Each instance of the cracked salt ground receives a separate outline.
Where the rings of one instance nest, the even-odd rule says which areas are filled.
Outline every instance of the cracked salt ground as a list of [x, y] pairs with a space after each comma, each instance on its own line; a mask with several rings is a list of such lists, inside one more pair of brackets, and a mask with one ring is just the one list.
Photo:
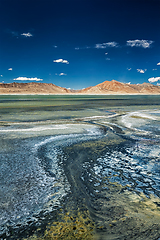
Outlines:
[[[148, 177], [145, 171], [145, 160], [141, 167], [141, 163], [138, 156], [136, 156], [136, 149], [134, 154], [130, 154], [135, 150], [135, 143], [121, 140], [115, 135], [107, 133], [106, 138], [98, 141], [93, 141], [72, 146], [63, 149], [65, 156], [65, 171], [71, 185], [72, 193], [77, 203], [82, 201], [79, 199], [84, 199], [92, 217], [96, 224], [94, 239], [128, 239], [143, 239], [147, 240], [154, 239], [156, 240], [160, 234], [159, 222], [160, 218], [160, 202], [158, 196], [159, 192], [155, 192], [152, 185], [151, 188], [153, 195], [149, 193], [150, 189], [146, 188], [156, 182], [150, 177]], [[110, 138], [110, 142], [106, 140]], [[122, 168], [119, 170], [119, 165]], [[113, 138], [111, 141], [111, 135]]]
[[[134, 148], [123, 149], [123, 152], [117, 151], [116, 150], [109, 153], [109, 152], [102, 158], [97, 159], [98, 165], [94, 166], [95, 174], [101, 176], [105, 176], [110, 177], [110, 182], [115, 182], [119, 183], [123, 186], [127, 184], [130, 185], [129, 189], [136, 190], [144, 193], [148, 195], [152, 193], [160, 197], [160, 164], [157, 156], [152, 156], [153, 149], [150, 149], [149, 146], [145, 146], [148, 147], [146, 153], [140, 150], [134, 150]], [[154, 152], [156, 152], [156, 148], [159, 149], [159, 146], [156, 146]], [[143, 154], [143, 159], [142, 157]]]
[[[58, 182], [58, 178], [52, 178], [49, 176], [47, 176], [44, 170], [38, 163], [36, 157], [34, 159], [31, 151], [31, 146], [28, 145], [27, 141], [23, 141], [23, 148], [20, 142], [14, 140], [13, 148], [17, 144], [16, 150], [10, 152], [3, 155], [4, 158], [1, 158], [1, 172], [0, 176], [4, 179], [3, 183], [1, 180], [1, 191], [3, 192], [3, 196], [1, 193], [1, 216], [0, 220], [1, 228], [0, 230], [2, 235], [5, 231], [9, 238], [10, 234], [9, 231], [10, 227], [17, 229], [22, 226], [29, 225], [33, 223], [40, 223], [43, 217], [39, 217], [42, 211], [42, 206], [44, 206], [44, 212], [47, 210], [45, 206], [48, 201], [47, 196], [53, 195], [54, 203], [51, 208], [53, 209], [60, 204], [58, 199], [60, 195], [65, 195], [64, 187]], [[63, 178], [63, 175], [59, 170], [59, 177]], [[54, 161], [56, 166], [56, 154]], [[58, 165], [56, 170], [58, 173]], [[32, 140], [32, 144], [34, 143]]]
[[50, 212], [54, 211], [61, 206], [60, 202], [70, 191], [70, 185], [66, 178], [63, 169], [62, 164], [59, 160], [58, 155], [61, 155], [61, 148], [81, 141], [87, 141], [101, 136], [101, 131], [96, 127], [91, 127], [88, 125], [81, 125], [83, 126], [76, 130], [84, 133], [82, 134], [70, 134], [48, 137], [42, 137], [39, 139], [35, 138], [23, 140], [23, 145], [21, 139], [11, 140], [4, 140], [3, 144], [7, 141], [7, 146], [11, 146], [4, 149], [3, 155], [1, 159], [1, 173], [0, 171], [1, 187], [0, 189], [3, 194], [0, 199], [1, 202], [0, 235], [6, 234], [6, 237], [11, 238], [11, 229], [17, 230], [26, 226], [39, 225], [43, 222], [45, 218]]

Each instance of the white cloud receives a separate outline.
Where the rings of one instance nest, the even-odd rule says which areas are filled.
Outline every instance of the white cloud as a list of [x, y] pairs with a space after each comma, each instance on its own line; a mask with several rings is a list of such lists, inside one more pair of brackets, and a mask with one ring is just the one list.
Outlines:
[[53, 60], [53, 62], [60, 63], [64, 63], [68, 64], [70, 63], [66, 60], [60, 59], [56, 59], [58, 60]]
[[32, 37], [33, 35], [32, 34], [28, 32], [29, 33], [23, 33], [20, 35], [27, 37]]
[[[93, 46], [78, 47], [75, 47], [75, 50], [90, 49], [94, 48], [99, 49], [106, 49], [108, 47], [118, 47], [118, 43], [113, 41], [113, 42], [102, 43], [98, 43]], [[109, 53], [106, 52], [105, 54], [107, 55]]]
[[42, 81], [44, 80], [36, 77], [34, 78], [21, 77], [19, 77], [12, 80], [25, 81]]
[[137, 69], [137, 72], [142, 73], [144, 73], [148, 70], [146, 69], [142, 70], [144, 69]]
[[99, 43], [95, 45], [95, 48], [100, 49], [104, 49], [108, 47], [118, 47], [118, 43], [114, 42], [109, 42], [100, 44]]
[[58, 60], [54, 60], [52, 61], [58, 63], [63, 62], [63, 59], [56, 59]]
[[110, 58], [106, 58], [107, 61], [110, 61]]
[[127, 68], [128, 71], [131, 71], [132, 68]]
[[0, 76], [3, 77], [3, 75]]
[[[94, 48], [99, 49], [106, 49], [108, 47], [118, 47], [119, 46], [118, 43], [113, 41], [113, 42], [102, 43], [98, 43], [93, 46], [78, 47], [75, 47], [75, 50], [92, 49]], [[104, 54], [106, 55], [109, 53], [107, 52]]]
[[138, 47], [149, 48], [150, 46], [153, 42], [154, 41], [148, 40], [140, 40], [136, 39], [138, 40], [128, 40], [127, 42], [127, 46], [136, 47]]
[[62, 64], [63, 63], [69, 64], [70, 63], [66, 60], [63, 60]]
[[108, 46], [106, 47], [117, 47], [118, 45], [118, 43], [114, 42], [109, 42], [105, 44]]
[[108, 55], [108, 52], [106, 52], [105, 55]]
[[68, 74], [62, 73], [60, 73], [59, 76], [66, 76]]
[[151, 70], [156, 71], [158, 69], [153, 69]]
[[160, 65], [160, 61], [159, 63], [156, 64], [159, 65]]
[[100, 44], [96, 44], [95, 47], [95, 48], [99, 49], [103, 49], [106, 48], [106, 44], [104, 43]]
[[7, 70], [11, 71], [14, 69], [10, 68]]
[[160, 86], [160, 83], [157, 83], [157, 86]]
[[160, 81], [160, 77], [151, 77], [153, 78], [149, 78], [148, 80], [151, 84], [151, 82], [155, 82]]

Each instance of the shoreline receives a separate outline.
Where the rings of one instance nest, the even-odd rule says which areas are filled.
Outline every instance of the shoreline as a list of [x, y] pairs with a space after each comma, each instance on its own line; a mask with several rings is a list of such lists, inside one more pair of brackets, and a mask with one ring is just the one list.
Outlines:
[[65, 96], [69, 95], [80, 96], [113, 96], [111, 95], [115, 96], [117, 95], [126, 96], [130, 96], [135, 95], [133, 96], [137, 95], [136, 96], [142, 95], [140, 96], [156, 95], [159, 96], [160, 94], [156, 93], [115, 93], [97, 94], [99, 93], [95, 94], [78, 93], [54, 93], [56, 94], [52, 93], [0, 93], [0, 96], [17, 96], [22, 95], [27, 96], [25, 95], [37, 96], [35, 95], [40, 96], [44, 96], [42, 95], [46, 96], [57, 95], [64, 96], [65, 94]]

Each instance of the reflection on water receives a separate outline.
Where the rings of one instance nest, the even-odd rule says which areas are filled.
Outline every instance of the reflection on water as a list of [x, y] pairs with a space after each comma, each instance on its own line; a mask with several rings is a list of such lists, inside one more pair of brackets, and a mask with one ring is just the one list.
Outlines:
[[[153, 239], [157, 240], [160, 235], [160, 139], [160, 121], [159, 96], [0, 96], [0, 131], [1, 135], [0, 142], [1, 165], [0, 178], [0, 235], [2, 239], [68, 239], [74, 238], [79, 239], [124, 239]], [[47, 226], [48, 232], [44, 232]], [[60, 228], [63, 233], [59, 234]]]

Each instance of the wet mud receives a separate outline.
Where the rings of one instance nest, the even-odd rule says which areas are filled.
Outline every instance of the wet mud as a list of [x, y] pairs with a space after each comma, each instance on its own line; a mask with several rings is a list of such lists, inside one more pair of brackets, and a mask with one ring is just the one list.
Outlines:
[[160, 142], [160, 124], [159, 97], [120, 96], [116, 97], [90, 97], [86, 99], [75, 97], [71, 99], [56, 99], [52, 97], [46, 99], [41, 96], [34, 99], [19, 101], [6, 100], [1, 102], [0, 130], [1, 136], [0, 142], [1, 147], [0, 196], [0, 239], [7, 240], [22, 240], [80, 239], [85, 240], [89, 239], [102, 240], [128, 240], [132, 239], [159, 240], [160, 236]]
[[95, 141], [91, 141], [79, 143], [63, 148], [62, 154], [57, 157], [60, 159], [59, 163], [63, 169], [70, 185], [70, 193], [64, 202], [61, 211], [58, 216], [57, 220], [48, 225], [43, 233], [38, 232], [33, 236], [28, 239], [80, 239], [110, 240], [115, 239], [129, 240], [130, 239], [149, 239], [157, 240], [160, 235], [160, 199], [154, 195], [147, 196], [143, 193], [135, 190], [128, 184], [124, 185], [111, 181], [112, 176], [117, 174], [114, 172], [104, 176], [94, 171], [95, 167], [98, 164], [97, 159], [105, 155], [107, 151], [112, 152], [117, 148], [122, 152], [130, 146], [134, 146], [135, 142], [115, 135], [110, 132], [102, 139]]

